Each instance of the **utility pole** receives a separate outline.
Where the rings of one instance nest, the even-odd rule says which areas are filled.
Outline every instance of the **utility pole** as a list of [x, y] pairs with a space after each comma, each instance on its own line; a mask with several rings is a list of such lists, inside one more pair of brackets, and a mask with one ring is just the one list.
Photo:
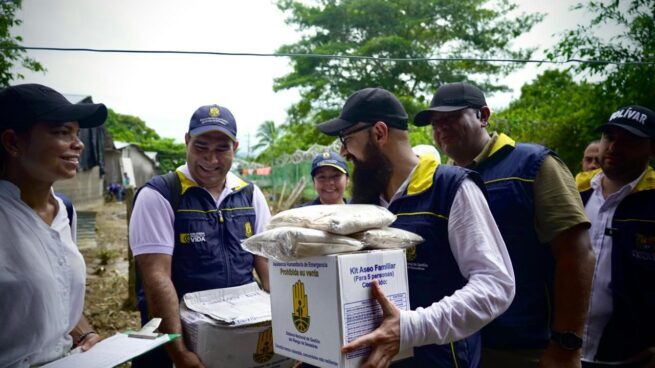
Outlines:
[[251, 159], [250, 142], [250, 132], [248, 132], [247, 137], [247, 160], [250, 161]]

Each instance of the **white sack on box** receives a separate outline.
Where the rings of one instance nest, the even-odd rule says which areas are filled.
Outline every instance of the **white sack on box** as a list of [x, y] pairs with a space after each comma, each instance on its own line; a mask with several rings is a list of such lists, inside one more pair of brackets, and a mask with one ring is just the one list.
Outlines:
[[408, 248], [423, 243], [424, 239], [420, 236], [412, 232], [396, 228], [388, 227], [378, 229], [371, 229], [358, 233], [350, 235], [352, 237], [361, 241], [366, 249], [393, 249]]
[[272, 258], [283, 261], [287, 261], [299, 258], [332, 254], [356, 251], [363, 248], [363, 244], [358, 240], [348, 237], [329, 233], [324, 231], [313, 229], [297, 227], [280, 227], [268, 230], [242, 241], [242, 247], [249, 252], [269, 258]]
[[303, 227], [325, 231], [337, 234], [346, 235], [363, 231], [368, 229], [385, 227], [396, 221], [396, 216], [384, 208], [376, 205], [358, 204], [344, 204], [342, 205], [316, 205], [297, 208], [281, 212], [272, 217], [267, 228], [270, 229], [285, 226]]

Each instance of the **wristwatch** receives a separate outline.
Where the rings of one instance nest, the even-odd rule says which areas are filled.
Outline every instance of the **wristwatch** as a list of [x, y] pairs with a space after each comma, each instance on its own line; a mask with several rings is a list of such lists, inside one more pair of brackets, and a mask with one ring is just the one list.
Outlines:
[[580, 349], [582, 346], [583, 340], [578, 335], [571, 331], [562, 331], [564, 332], [551, 331], [551, 339], [564, 349], [572, 351]]

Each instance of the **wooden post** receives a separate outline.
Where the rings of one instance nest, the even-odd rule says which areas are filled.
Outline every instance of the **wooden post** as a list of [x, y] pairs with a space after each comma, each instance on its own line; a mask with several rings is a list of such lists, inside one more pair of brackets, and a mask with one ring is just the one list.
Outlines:
[[123, 308], [127, 310], [137, 310], [137, 304], [135, 287], [136, 281], [136, 276], [135, 261], [129, 243], [129, 224], [132, 212], [132, 208], [135, 191], [134, 187], [131, 186], [125, 189], [125, 194], [124, 199], [126, 206], [126, 211], [128, 227], [128, 242], [127, 240], [129, 269], [128, 274], [128, 296], [123, 304]]

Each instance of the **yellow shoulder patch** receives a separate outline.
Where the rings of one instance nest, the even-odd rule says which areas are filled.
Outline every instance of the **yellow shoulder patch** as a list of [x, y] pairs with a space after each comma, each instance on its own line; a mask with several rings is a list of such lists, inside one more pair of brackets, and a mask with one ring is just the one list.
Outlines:
[[637, 192], [647, 190], [654, 190], [655, 188], [655, 170], [653, 170], [653, 168], [649, 166], [646, 171], [646, 172], [640, 181], [635, 188], [633, 192]]
[[489, 156], [491, 156], [505, 146], [509, 146], [514, 147], [516, 146], [516, 142], [511, 138], [503, 133], [500, 133], [494, 145], [489, 153]]
[[426, 190], [433, 185], [434, 174], [439, 164], [434, 156], [430, 154], [419, 156], [419, 162], [410, 179], [407, 190], [408, 195], [416, 194]]
[[197, 184], [192, 180], [186, 177], [181, 171], [177, 170], [176, 169], [176, 173], [180, 181], [181, 187], [181, 194], [184, 194], [190, 187], [197, 186]]
[[237, 175], [235, 173], [234, 175], [238, 180], [237, 179], [237, 184], [234, 186], [232, 188], [233, 191], [237, 191], [244, 187], [248, 185], [248, 182], [247, 182]]
[[581, 192], [591, 189], [591, 181], [594, 176], [601, 172], [601, 169], [595, 169], [597, 170], [582, 172], [578, 173], [575, 177], [575, 181], [578, 189]]

